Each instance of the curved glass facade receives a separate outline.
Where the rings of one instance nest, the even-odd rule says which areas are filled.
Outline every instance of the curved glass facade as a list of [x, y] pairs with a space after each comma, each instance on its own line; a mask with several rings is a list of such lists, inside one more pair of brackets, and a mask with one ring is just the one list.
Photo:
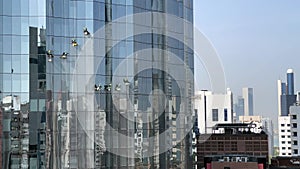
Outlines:
[[[2, 111], [3, 135], [3, 167], [20, 168], [78, 168], [83, 169], [106, 168], [192, 168], [191, 134], [183, 127], [192, 117], [192, 96], [194, 92], [193, 72], [194, 68], [193, 43], [193, 0], [187, 0], [34, 0], [10, 1], [0, 0], [0, 21], [1, 25], [0, 30], [0, 95]], [[186, 26], [183, 22], [175, 25], [169, 25], [167, 16], [146, 20], [141, 20], [130, 16], [148, 12], [158, 12], [172, 15], [190, 22], [190, 26]], [[178, 136], [186, 132], [186, 136], [178, 142]], [[21, 128], [18, 133], [14, 131]]]
[[46, 0], [33, 1], [25, 0], [20, 1], [16, 0], [10, 1], [1, 0], [0, 3], [0, 78], [0, 96], [2, 115], [1, 123], [2, 125], [2, 168], [29, 168], [29, 163], [32, 167], [41, 168], [39, 163], [43, 163], [45, 151], [44, 152], [43, 133], [45, 130], [45, 107], [46, 61], [45, 57], [46, 39]]

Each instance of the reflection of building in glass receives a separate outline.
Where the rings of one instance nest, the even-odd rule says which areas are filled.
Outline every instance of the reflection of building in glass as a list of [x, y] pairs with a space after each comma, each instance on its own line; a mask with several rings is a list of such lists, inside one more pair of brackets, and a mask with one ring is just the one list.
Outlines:
[[[181, 28], [173, 32], [168, 29], [172, 27], [167, 24], [167, 18], [156, 18], [148, 24], [138, 22], [134, 20], [127, 20], [125, 28], [121, 22], [117, 30], [113, 29], [108, 29], [99, 37], [92, 36], [105, 25], [120, 17], [143, 12], [160, 12], [174, 15], [193, 23], [193, 0], [172, 1], [154, 0], [115, 1], [111, 0], [88, 1], [56, 0], [44, 0], [23, 2], [0, 0], [4, 8], [0, 13], [0, 19], [1, 25], [6, 25], [6, 29], [0, 29], [0, 84], [2, 108], [15, 102], [5, 102], [4, 97], [17, 96], [21, 102], [18, 116], [13, 115], [11, 108], [3, 109], [3, 164], [2, 168], [12, 165], [34, 168], [133, 168], [137, 167], [162, 168], [191, 168], [191, 138], [189, 133], [182, 141], [177, 142], [178, 136], [186, 132], [184, 126], [191, 117], [192, 111], [191, 98], [194, 89], [193, 78], [186, 72], [193, 71], [193, 43], [193, 28], [177, 23], [175, 24]], [[21, 124], [27, 138], [21, 144], [26, 145], [22, 155], [15, 155], [10, 147], [11, 143], [11, 134], [17, 134], [9, 128], [11, 124]], [[121, 87], [113, 83], [113, 74], [119, 64], [124, 60], [131, 65], [122, 75]], [[82, 55], [80, 50], [83, 45], [91, 39], [102, 42], [95, 49]], [[126, 30], [126, 33], [134, 32], [143, 27], [151, 32], [136, 35], [122, 39], [118, 39], [118, 30]], [[182, 68], [182, 79], [175, 79], [168, 71], [173, 67]], [[171, 54], [177, 55], [184, 64], [178, 65], [172, 63]], [[150, 50], [150, 56], [144, 57], [133, 53], [146, 49]], [[83, 64], [85, 69], [81, 72], [76, 72], [77, 64]], [[111, 128], [129, 138], [122, 139], [116, 135]], [[176, 34], [182, 41], [169, 37], [167, 33]], [[151, 65], [152, 67], [143, 71], [138, 70], [143, 65]], [[98, 48], [103, 49], [112, 49], [102, 54], [97, 52]], [[112, 97], [116, 94], [120, 95], [119, 104]], [[89, 82], [86, 86], [78, 86], [78, 82]], [[147, 154], [150, 150], [157, 155], [148, 157]], [[175, 146], [170, 150], [164, 151], [164, 147]], [[126, 152], [125, 157], [113, 154]], [[166, 131], [166, 138], [159, 135]], [[97, 91], [94, 91], [94, 84], [102, 85], [96, 87]], [[186, 113], [185, 117], [179, 117], [180, 113]], [[156, 28], [159, 33], [152, 33]], [[104, 61], [96, 64], [99, 59]], [[112, 46], [115, 41], [120, 42]], [[153, 140], [146, 140], [151, 136]], [[134, 54], [133, 58], [127, 57]], [[16, 118], [18, 123], [13, 122]]]
[[28, 104], [21, 104], [19, 96], [7, 96], [2, 99], [3, 119], [3, 145], [2, 149], [3, 153], [3, 164], [2, 162], [4, 168], [19, 168], [28, 167], [29, 140], [28, 119], [28, 111], [25, 110], [28, 108]]
[[29, 73], [30, 71], [29, 80], [29, 96], [30, 100], [29, 131], [30, 158], [30, 163], [33, 168], [33, 166], [40, 167], [45, 166], [45, 141], [43, 141], [43, 134], [45, 131], [45, 124], [46, 120], [45, 111], [45, 105], [46, 91], [45, 93], [46, 85], [46, 59], [45, 55], [46, 51], [46, 29], [42, 28], [39, 29], [34, 27], [29, 27], [29, 39], [30, 43], [29, 50], [30, 55], [29, 60]]
[[4, 10], [0, 10], [0, 21], [1, 25], [7, 25], [0, 30], [0, 97], [1, 107], [3, 111], [2, 121], [3, 126], [2, 149], [2, 168], [43, 168], [43, 163], [40, 159], [43, 153], [39, 148], [38, 136], [45, 120], [42, 117], [43, 111], [45, 116], [45, 96], [44, 92], [46, 77], [46, 60], [45, 56], [46, 40], [45, 30], [46, 22], [46, 0], [34, 1], [10, 1], [0, 0], [0, 3]]
[[[98, 2], [92, 1], [68, 1], [63, 3], [59, 0], [55, 0], [47, 5], [47, 49], [52, 50], [54, 55], [53, 59], [47, 63], [47, 88], [48, 92], [47, 105], [48, 150], [47, 159], [48, 167], [93, 168], [133, 168], [137, 167], [162, 168], [178, 167], [183, 168], [190, 168], [191, 163], [190, 134], [179, 143], [175, 141], [180, 133], [187, 132], [181, 127], [191, 116], [192, 110], [190, 98], [193, 92], [193, 80], [183, 72], [179, 83], [168, 74], [168, 68], [174, 67], [166, 52], [152, 50], [153, 48], [168, 51], [178, 56], [187, 65], [175, 66], [181, 67], [186, 71], [193, 70], [193, 50], [183, 43], [167, 36], [168, 25], [164, 18], [156, 18], [148, 24], [128, 20], [126, 28], [122, 25], [126, 23], [120, 23], [117, 30], [107, 28], [101, 36], [95, 37], [95, 33], [106, 24], [110, 24], [113, 20], [130, 14], [153, 11], [173, 14], [192, 22], [192, 8], [193, 4], [191, 0], [175, 1], [149, 0], [119, 1], [113, 1], [107, 0]], [[146, 33], [120, 40], [117, 32], [123, 30], [127, 32], [133, 32], [141, 26], [148, 30], [154, 29], [153, 25], [159, 25], [159, 33]], [[124, 60], [132, 66], [122, 73], [120, 85], [116, 91], [116, 85], [113, 81], [113, 74], [116, 70], [118, 65]], [[98, 38], [100, 46], [90, 50], [84, 55], [80, 54], [81, 47], [92, 38]], [[183, 39], [192, 39], [191, 33], [193, 28], [184, 27], [179, 24], [183, 29], [175, 33]], [[133, 53], [143, 50], [150, 49], [150, 55], [146, 57]], [[159, 135], [165, 131], [173, 125], [174, 131], [168, 131], [166, 139]], [[140, 65], [152, 65], [150, 69], [139, 71]], [[109, 49], [111, 49], [103, 54], [97, 52], [98, 48]], [[146, 151], [152, 151], [158, 155], [148, 157]], [[178, 118], [179, 113], [186, 112], [188, 117]], [[174, 148], [165, 152], [163, 149], [173, 144]], [[112, 130], [129, 137], [122, 138]], [[61, 58], [55, 57], [64, 53], [70, 53]], [[76, 70], [80, 65], [84, 65], [82, 71]], [[89, 78], [90, 75], [96, 73], [95, 77]], [[161, 103], [165, 109], [160, 111]], [[154, 67], [157, 62], [160, 69]], [[115, 41], [121, 41], [113, 46], [112, 46]], [[104, 60], [98, 65], [97, 60]], [[122, 154], [125, 156], [119, 156], [113, 153]], [[162, 97], [160, 91], [167, 96]], [[88, 81], [82, 85], [77, 84]], [[154, 140], [144, 139], [150, 137]], [[113, 97], [120, 94], [119, 98]], [[134, 58], [128, 58], [132, 54]], [[76, 45], [73, 44], [76, 38]], [[91, 34], [86, 33], [86, 29]], [[132, 117], [132, 121], [127, 119]], [[178, 87], [180, 83], [182, 88]]]

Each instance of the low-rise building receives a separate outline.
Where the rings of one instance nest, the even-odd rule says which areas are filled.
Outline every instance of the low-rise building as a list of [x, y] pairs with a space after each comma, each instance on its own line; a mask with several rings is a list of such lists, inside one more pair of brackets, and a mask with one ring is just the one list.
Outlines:
[[205, 169], [266, 169], [267, 167], [267, 160], [265, 156], [260, 157], [244, 155], [213, 155], [211, 156], [207, 156], [204, 158], [205, 164]]
[[[218, 130], [218, 133], [208, 134], [201, 134], [198, 138], [196, 146], [197, 148], [197, 167], [200, 168], [204, 167], [205, 163], [204, 162], [205, 157], [211, 155], [225, 155], [232, 154], [256, 156], [262, 156], [268, 159], [268, 135], [263, 131], [260, 133], [255, 133], [250, 130], [256, 126], [252, 124], [235, 123], [231, 124], [217, 124], [214, 128], [214, 130]], [[219, 131], [223, 131], [223, 133], [219, 133]]]
[[300, 167], [300, 158], [299, 156], [297, 157], [275, 157], [271, 159], [271, 164], [269, 168], [272, 169], [299, 169]]
[[274, 136], [272, 119], [271, 121], [270, 118], [265, 118], [261, 116], [240, 116], [239, 119], [240, 122], [243, 123], [251, 124], [255, 124], [255, 128], [252, 129], [252, 132], [256, 133], [260, 133], [263, 131], [268, 134], [269, 152], [269, 157], [271, 158], [274, 154]]

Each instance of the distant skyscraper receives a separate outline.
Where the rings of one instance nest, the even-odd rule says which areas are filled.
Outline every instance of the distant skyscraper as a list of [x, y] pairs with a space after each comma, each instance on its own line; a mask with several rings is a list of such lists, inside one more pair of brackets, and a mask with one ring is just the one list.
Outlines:
[[286, 83], [285, 83], [280, 80], [279, 79], [277, 83], [278, 89], [278, 114], [281, 115], [281, 95], [286, 95], [286, 90], [287, 92], [286, 87]]
[[235, 108], [234, 112], [236, 113], [236, 118], [238, 121], [239, 117], [239, 116], [243, 116], [244, 114], [244, 101], [243, 97], [239, 96], [237, 99], [237, 101], [234, 105], [234, 110]]
[[244, 115], [247, 116], [252, 116], [253, 114], [253, 88], [243, 88], [243, 92], [244, 106]]
[[288, 69], [287, 72], [287, 94], [290, 95], [294, 95], [294, 76], [293, 69]]
[[[294, 92], [294, 74], [292, 69], [288, 69], [287, 72], [287, 83], [283, 82], [280, 80], [278, 80], [278, 107], [279, 115], [278, 119], [279, 143], [279, 155], [282, 156], [292, 156], [293, 154], [292, 147], [291, 149], [292, 144], [291, 135], [291, 124], [290, 119], [291, 121], [289, 114], [291, 113], [290, 111], [290, 107], [294, 105], [296, 103], [296, 99], [297, 97]], [[299, 153], [294, 153], [297, 154]]]
[[278, 80], [278, 107], [279, 115], [283, 116], [287, 116], [289, 113], [289, 107], [293, 105], [296, 101], [297, 96], [295, 95], [294, 90], [294, 74], [292, 69], [288, 69], [287, 72], [287, 83], [283, 82], [280, 80]]

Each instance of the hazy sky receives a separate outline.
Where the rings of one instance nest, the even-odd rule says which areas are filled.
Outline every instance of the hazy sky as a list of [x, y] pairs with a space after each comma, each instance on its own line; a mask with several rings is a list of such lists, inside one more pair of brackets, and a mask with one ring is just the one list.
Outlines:
[[235, 0], [194, 0], [195, 25], [212, 43], [216, 49], [223, 64], [227, 82], [227, 87], [230, 87], [235, 96], [242, 94], [242, 87], [248, 86], [254, 88], [254, 114], [271, 117], [277, 124], [277, 117], [278, 113], [277, 106], [277, 80], [280, 79], [286, 81], [286, 70], [293, 67], [295, 74], [295, 91], [300, 90], [300, 79], [298, 85], [296, 80], [300, 78], [300, 0], [253, 0], [249, 1]]

